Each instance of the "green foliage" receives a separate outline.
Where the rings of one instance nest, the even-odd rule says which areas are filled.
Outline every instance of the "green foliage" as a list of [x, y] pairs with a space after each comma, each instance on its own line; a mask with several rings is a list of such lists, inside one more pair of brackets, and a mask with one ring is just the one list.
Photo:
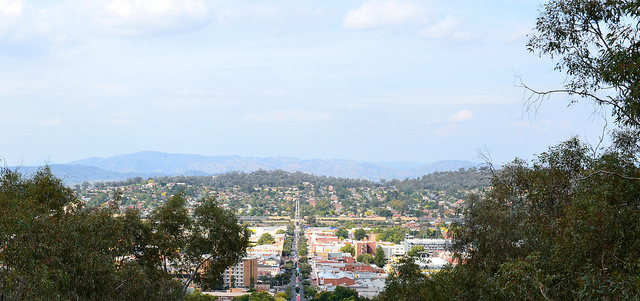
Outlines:
[[494, 284], [483, 279], [481, 274], [477, 274], [469, 271], [466, 266], [457, 266], [455, 269], [450, 266], [446, 266], [440, 271], [428, 275], [422, 272], [420, 268], [411, 257], [404, 257], [395, 271], [390, 274], [386, 281], [385, 289], [376, 296], [373, 300], [380, 301], [385, 301], [406, 300], [410, 301], [433, 300], [453, 301], [460, 300], [507, 300], [500, 295], [485, 293], [486, 287], [491, 288]]
[[290, 256], [292, 249], [291, 251], [293, 240], [292, 235], [288, 231], [284, 241], [282, 255], [285, 256]]
[[388, 209], [384, 208], [380, 208], [376, 210], [378, 216], [389, 218], [393, 216], [393, 213]]
[[[216, 274], [242, 256], [248, 241], [248, 234], [237, 222], [235, 215], [220, 208], [213, 199], [202, 200], [202, 205], [195, 208], [193, 217], [188, 217], [183, 196], [179, 194], [171, 198], [154, 212], [146, 222], [141, 219], [139, 210], [130, 209], [120, 212], [117, 205], [123, 200], [117, 191], [107, 205], [100, 208], [85, 208], [75, 197], [72, 191], [62, 185], [62, 181], [51, 174], [47, 166], [29, 178], [24, 178], [18, 173], [5, 168], [0, 170], [0, 260], [0, 290], [4, 300], [179, 300], [198, 270], [189, 268], [193, 265], [203, 268], [203, 255], [207, 255], [206, 260], [216, 260], [205, 269]], [[174, 280], [168, 269], [168, 264], [191, 273], [190, 278], [182, 283]]]
[[234, 297], [230, 300], [235, 301], [250, 301], [250, 294], [246, 294], [245, 295]]
[[312, 266], [310, 264], [306, 263], [301, 263], [300, 266], [300, 270], [301, 274], [307, 274], [307, 275], [311, 272], [312, 268]]
[[315, 213], [320, 216], [326, 216], [330, 210], [331, 205], [328, 200], [324, 199], [322, 199], [318, 201], [315, 206]]
[[287, 286], [285, 289], [286, 297], [287, 300], [291, 300], [289, 299], [293, 298], [293, 288], [291, 286]]
[[365, 238], [369, 238], [365, 230], [361, 228], [359, 228], [354, 231], [354, 238], [357, 240], [362, 240]]
[[529, 40], [528, 47], [530, 51], [559, 58], [556, 70], [565, 71], [568, 77], [565, 83], [565, 92], [574, 95], [595, 100], [598, 104], [611, 106], [613, 116], [619, 124], [636, 128], [640, 126], [640, 50], [638, 46], [640, 42], [640, 28], [637, 23], [640, 16], [640, 4], [634, 0], [598, 1], [572, 0], [554, 0], [544, 5], [536, 25], [536, 34]]
[[345, 244], [344, 246], [340, 248], [340, 252], [346, 253], [350, 253], [352, 257], [353, 256], [355, 255], [355, 247], [351, 244]]
[[290, 276], [290, 274], [286, 274], [282, 273], [284, 274], [279, 274], [272, 278], [271, 285], [272, 286], [278, 286], [285, 285], [289, 283], [291, 279]]
[[343, 227], [342, 227], [338, 229], [335, 234], [336, 236], [342, 239], [349, 238], [349, 233], [347, 229]]
[[[292, 214], [293, 202], [285, 197], [296, 190], [302, 181], [308, 180], [316, 194], [312, 196], [317, 200], [317, 209], [305, 202], [301, 203], [301, 214], [306, 217], [308, 224], [316, 224], [316, 214], [323, 216], [332, 216], [336, 214], [334, 207], [329, 198], [329, 186], [336, 187], [336, 195], [343, 208], [339, 214], [358, 214], [364, 212], [369, 215], [373, 212], [390, 217], [395, 213], [387, 209], [399, 204], [401, 209], [398, 213], [417, 217], [428, 214], [442, 214], [448, 216], [456, 215], [451, 209], [437, 213], [440, 200], [450, 204], [456, 202], [466, 190], [472, 190], [485, 185], [489, 181], [482, 181], [482, 177], [486, 177], [487, 172], [473, 169], [465, 170], [434, 174], [414, 179], [396, 180], [380, 183], [375, 183], [368, 181], [330, 178], [277, 171], [260, 171], [248, 174], [240, 173], [229, 173], [214, 177], [194, 176], [190, 177], [180, 176], [143, 179], [135, 178], [124, 181], [95, 183], [92, 190], [90, 183], [75, 186], [77, 197], [88, 199], [87, 204], [94, 207], [106, 206], [110, 198], [104, 189], [124, 188], [120, 206], [131, 206], [152, 211], [167, 201], [170, 196], [180, 194], [189, 202], [207, 195], [212, 188], [227, 196], [224, 203], [234, 210], [242, 210], [242, 215], [255, 215]], [[344, 226], [350, 229], [356, 228], [353, 221], [347, 221]], [[388, 201], [378, 201], [378, 196], [389, 197]], [[147, 186], [148, 181], [155, 181], [155, 186]], [[395, 189], [389, 190], [387, 184], [395, 186], [399, 192]], [[310, 194], [313, 190], [307, 189], [302, 194]], [[422, 209], [435, 210], [423, 214]], [[390, 205], [391, 200], [398, 201]]]
[[192, 294], [190, 294], [186, 296], [184, 300], [187, 301], [213, 301], [218, 300], [218, 296], [204, 294], [198, 291], [196, 291]]
[[[632, 300], [640, 298], [640, 246], [635, 242], [640, 241], [640, 184], [640, 170], [637, 157], [617, 143], [600, 153], [595, 154], [585, 145], [574, 138], [540, 154], [531, 166], [520, 160], [513, 161], [492, 179], [492, 189], [482, 196], [474, 196], [468, 200], [463, 223], [450, 227], [454, 234], [454, 251], [465, 261], [461, 265], [427, 276], [417, 273], [411, 261], [400, 266], [398, 274], [388, 279], [388, 285], [380, 300], [390, 300], [391, 296], [401, 296], [407, 300], [453, 300], [457, 299], [476, 300]], [[410, 296], [403, 296], [401, 292], [415, 292]]]
[[271, 244], [275, 243], [275, 240], [271, 234], [267, 233], [263, 233], [257, 242], [258, 245]]
[[413, 246], [407, 253], [406, 255], [410, 257], [419, 257], [420, 255], [420, 253], [424, 252], [424, 247], [422, 246]]
[[172, 197], [164, 204], [156, 209], [151, 215], [149, 219], [154, 231], [153, 244], [158, 247], [159, 255], [167, 260], [163, 266], [165, 273], [168, 273], [166, 262], [177, 260], [180, 256], [179, 249], [185, 245], [186, 241], [186, 237], [185, 233], [191, 226], [191, 220], [188, 213], [183, 195], [180, 193]]
[[250, 294], [244, 295], [239, 297], [235, 297], [231, 300], [238, 301], [276, 301], [276, 299], [267, 292], [255, 292], [255, 291]]
[[310, 298], [315, 296], [317, 292], [317, 287], [313, 287], [309, 285], [303, 285], [304, 297], [306, 298]]
[[356, 260], [359, 262], [366, 264], [369, 264], [373, 262], [374, 261], [374, 257], [370, 254], [364, 253], [366, 254], [361, 254], [357, 256]]
[[295, 268], [293, 261], [290, 260], [288, 261], [283, 265], [283, 269], [288, 270], [286, 271], [290, 271]]
[[300, 239], [298, 245], [298, 255], [301, 257], [307, 256], [308, 254], [308, 247], [306, 239], [302, 233], [301, 234]]
[[[317, 293], [311, 301], [344, 301], [342, 300], [349, 301], [361, 301], [368, 300], [367, 298], [359, 297], [358, 292], [352, 289], [346, 288], [342, 286], [337, 286], [333, 292], [323, 292]], [[397, 300], [403, 300], [401, 299], [394, 299]]]
[[405, 235], [408, 234], [408, 229], [404, 227], [400, 226], [399, 226], [388, 228], [378, 235], [377, 240], [380, 241], [384, 241], [393, 242], [393, 243], [397, 244], [404, 240], [405, 239]]
[[192, 277], [196, 276], [203, 287], [213, 287], [227, 267], [237, 263], [246, 253], [246, 248], [249, 242], [250, 232], [247, 228], [239, 224], [235, 215], [231, 210], [222, 208], [213, 196], [201, 200], [201, 204], [193, 210], [193, 224], [185, 246], [185, 262], [186, 266], [194, 265], [203, 267], [204, 274], [197, 274], [198, 270], [190, 269]]
[[17, 172], [4, 168], [0, 170], [0, 251], [0, 289], [5, 300], [56, 300], [61, 299], [102, 300], [177, 299], [181, 295], [180, 284], [158, 271], [146, 268], [142, 262], [130, 261], [124, 256], [131, 255], [130, 238], [127, 231], [130, 220], [123, 217], [115, 217], [115, 206], [108, 206], [101, 209], [87, 209], [75, 198], [72, 191], [63, 185], [61, 180], [52, 175], [49, 167], [44, 167], [27, 179]]
[[383, 268], [386, 263], [386, 258], [383, 250], [381, 246], [377, 246], [374, 258], [374, 262], [377, 266]]

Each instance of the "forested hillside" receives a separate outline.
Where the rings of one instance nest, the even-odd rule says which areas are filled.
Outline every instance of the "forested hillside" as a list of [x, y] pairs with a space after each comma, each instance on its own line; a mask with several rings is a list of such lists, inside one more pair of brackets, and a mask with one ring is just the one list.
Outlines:
[[389, 217], [398, 216], [427, 217], [455, 217], [465, 195], [471, 192], [479, 192], [488, 185], [491, 174], [488, 170], [480, 170], [472, 168], [449, 172], [438, 172], [414, 179], [395, 180], [376, 182], [365, 180], [318, 176], [300, 172], [272, 171], [261, 170], [249, 173], [234, 172], [213, 176], [135, 177], [125, 181], [109, 182], [82, 183], [74, 186], [77, 195], [91, 206], [99, 206], [109, 201], [112, 191], [122, 191], [122, 205], [134, 207], [150, 212], [173, 195], [180, 193], [190, 200], [195, 200], [206, 195], [213, 195], [226, 205], [242, 215], [263, 216], [289, 216], [296, 200], [300, 198], [302, 214], [306, 216], [333, 217], [346, 216], [358, 217], [375, 216]]

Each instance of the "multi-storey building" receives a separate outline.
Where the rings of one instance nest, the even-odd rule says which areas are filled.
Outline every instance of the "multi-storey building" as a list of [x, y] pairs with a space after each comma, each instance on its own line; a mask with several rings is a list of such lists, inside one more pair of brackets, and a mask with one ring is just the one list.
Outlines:
[[239, 263], [226, 269], [223, 275], [224, 287], [247, 287], [251, 286], [251, 280], [253, 277], [254, 285], [257, 280], [258, 272], [258, 258], [243, 258]]
[[405, 251], [405, 253], [411, 250], [415, 246], [422, 246], [426, 252], [430, 254], [434, 251], [443, 251], [448, 249], [451, 245], [451, 241], [447, 239], [405, 239], [403, 243]]

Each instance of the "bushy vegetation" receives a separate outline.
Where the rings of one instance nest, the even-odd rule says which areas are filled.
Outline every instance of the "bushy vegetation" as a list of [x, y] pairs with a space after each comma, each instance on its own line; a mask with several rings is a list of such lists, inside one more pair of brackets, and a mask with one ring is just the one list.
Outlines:
[[459, 263], [432, 274], [424, 274], [412, 258], [408, 256], [388, 279], [386, 289], [375, 299], [383, 300], [640, 300], [640, 153], [640, 67], [640, 28], [638, 24], [640, 8], [638, 1], [594, 1], [554, 0], [544, 5], [528, 47], [532, 51], [558, 58], [557, 69], [568, 72], [564, 90], [538, 92], [525, 86], [533, 95], [530, 101], [538, 101], [554, 93], [568, 93], [574, 101], [586, 99], [607, 107], [619, 128], [611, 133], [612, 145], [605, 148], [590, 146], [575, 138], [551, 147], [530, 163], [517, 159], [492, 176], [491, 187], [485, 194], [469, 196], [463, 210], [464, 220], [450, 227], [453, 236], [453, 248]]
[[[5, 168], [0, 169], [0, 295], [3, 300], [181, 300], [190, 282], [196, 281], [205, 286], [216, 281], [223, 269], [240, 259], [245, 253], [249, 235], [248, 230], [241, 227], [233, 213], [220, 207], [214, 198], [202, 199], [191, 216], [187, 214], [184, 199], [178, 194], [161, 206], [146, 220], [141, 219], [140, 212], [134, 209], [120, 211], [118, 205], [120, 198], [116, 192], [107, 206], [89, 208], [76, 198], [72, 190], [68, 188], [45, 167], [27, 179], [19, 173]], [[183, 282], [177, 280], [178, 275], [187, 275]], [[194, 264], [200, 269], [191, 269]]]

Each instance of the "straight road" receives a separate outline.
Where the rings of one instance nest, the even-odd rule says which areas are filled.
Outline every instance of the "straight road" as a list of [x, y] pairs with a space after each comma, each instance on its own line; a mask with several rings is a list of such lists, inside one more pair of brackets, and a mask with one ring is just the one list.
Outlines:
[[[293, 296], [291, 301], [305, 301], [308, 300], [304, 298], [304, 295], [302, 281], [302, 276], [297, 273], [299, 269], [295, 269], [292, 274], [291, 281], [289, 285], [292, 289]], [[297, 267], [299, 264], [298, 247], [300, 235], [300, 230], [296, 227], [294, 231], [294, 238], [292, 244], [292, 254], [294, 251], [296, 255], [294, 256], [296, 265]], [[299, 287], [299, 294], [296, 293], [296, 287]]]

